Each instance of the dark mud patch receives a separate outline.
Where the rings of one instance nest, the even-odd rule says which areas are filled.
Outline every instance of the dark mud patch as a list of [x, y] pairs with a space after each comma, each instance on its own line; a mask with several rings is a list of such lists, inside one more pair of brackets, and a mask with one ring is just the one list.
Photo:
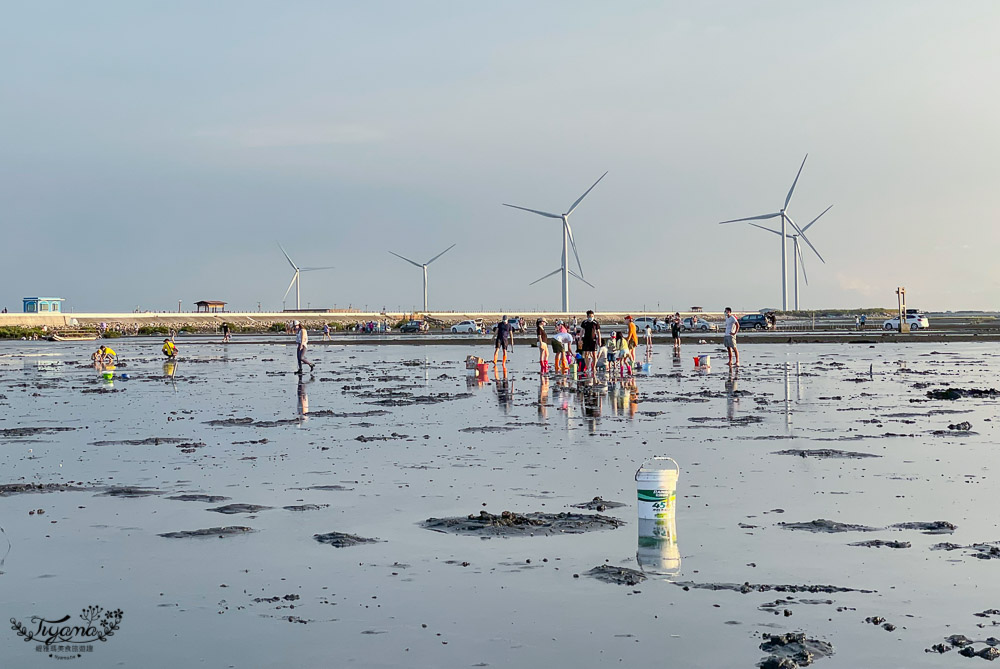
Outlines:
[[963, 550], [971, 554], [973, 557], [986, 560], [991, 559], [1000, 559], [1000, 542], [985, 542], [966, 545], [960, 545], [948, 542], [944, 542], [932, 545], [931, 550], [943, 550], [948, 551]]
[[281, 507], [285, 510], [299, 512], [318, 510], [329, 507], [329, 504], [306, 504], [302, 505], [293, 505]]
[[881, 455], [859, 452], [845, 451], [834, 449], [785, 449], [787, 450], [777, 451], [772, 454], [781, 455], [791, 455], [801, 457], [848, 459], [877, 458], [882, 457]]
[[111, 440], [90, 442], [90, 445], [95, 446], [130, 445], [132, 446], [183, 443], [188, 440], [182, 438], [164, 437], [151, 437], [143, 439], [117, 440]]
[[387, 436], [374, 436], [358, 435], [354, 440], [363, 443], [379, 441], [385, 441], [409, 438], [409, 435], [399, 434], [394, 432]]
[[390, 397], [383, 399], [366, 402], [364, 403], [372, 405], [395, 406], [430, 405], [473, 397], [471, 393], [458, 393], [454, 394], [445, 392], [421, 396], [403, 397]]
[[231, 498], [224, 496], [201, 494], [182, 494], [165, 498], [169, 500], [194, 502], [217, 503], [231, 499]]
[[886, 541], [879, 539], [872, 540], [847, 544], [850, 546], [877, 548], [885, 547], [895, 549], [906, 549], [911, 548], [911, 543], [902, 541]]
[[926, 396], [931, 399], [942, 400], [955, 400], [968, 397], [977, 398], [995, 398], [1000, 397], [1000, 391], [990, 388], [986, 389], [968, 388], [946, 388], [940, 389], [930, 390], [926, 392]]
[[242, 526], [225, 526], [186, 531], [170, 532], [157, 535], [166, 538], [183, 538], [214, 537], [222, 538], [224, 537], [256, 532], [253, 528]]
[[599, 496], [595, 496], [591, 501], [570, 505], [570, 507], [595, 511], [604, 511], [611, 508], [616, 508], [626, 506], [622, 503], [613, 501], [607, 501]]
[[240, 418], [236, 418], [218, 419], [207, 421], [204, 424], [211, 426], [225, 427], [230, 426], [250, 426], [254, 424], [254, 419], [247, 417]]
[[484, 510], [477, 514], [471, 514], [467, 517], [431, 518], [421, 523], [424, 528], [443, 533], [474, 535], [489, 538], [495, 536], [526, 536], [568, 534], [576, 534], [592, 531], [618, 528], [626, 523], [616, 518], [597, 515], [569, 513], [552, 514], [535, 512], [522, 515], [514, 512], [505, 511], [498, 515], [491, 514]]
[[873, 590], [860, 589], [829, 585], [763, 584], [752, 584], [747, 581], [743, 584], [729, 583], [699, 583], [688, 581], [686, 582], [674, 582], [673, 584], [686, 590], [693, 589], [720, 591], [731, 591], [743, 594], [758, 592], [772, 592], [795, 593], [806, 592], [815, 594], [822, 593], [826, 594], [855, 592], [869, 594], [877, 592]]
[[308, 414], [311, 418], [318, 417], [343, 418], [352, 418], [375, 417], [389, 415], [392, 413], [386, 410], [372, 410], [357, 412], [337, 412], [329, 410], [319, 410], [317, 411], [312, 411]]
[[479, 426], [477, 427], [468, 427], [460, 429], [459, 431], [465, 433], [478, 433], [501, 432], [513, 431], [516, 427], [504, 426]]
[[53, 483], [46, 484], [28, 483], [15, 483], [11, 484], [0, 484], [0, 497], [5, 497], [20, 494], [43, 493], [49, 493], [69, 491], [78, 491], [87, 490], [87, 488], [77, 486], [69, 484]]
[[135, 498], [166, 494], [165, 491], [147, 488], [132, 486], [111, 486], [94, 496], [107, 496], [125, 498]]
[[18, 427], [12, 428], [0, 429], [0, 438], [6, 439], [9, 438], [17, 438], [51, 434], [60, 432], [71, 431], [79, 429], [75, 427]]
[[822, 533], [861, 532], [868, 532], [877, 531], [878, 528], [855, 524], [844, 523], [823, 519], [818, 519], [812, 521], [792, 523], [779, 522], [777, 525], [783, 529], [792, 530], [797, 530]]
[[251, 504], [235, 503], [232, 504], [206, 509], [208, 511], [216, 512], [228, 515], [242, 513], [256, 513], [260, 511], [272, 509], [273, 507]]
[[382, 540], [371, 538], [366, 538], [351, 534], [336, 532], [331, 532], [324, 534], [317, 534], [313, 536], [314, 540], [320, 543], [327, 544], [337, 548], [349, 547], [364, 544], [377, 543]]
[[[943, 643], [935, 644], [925, 650], [926, 653], [935, 653], [942, 654], [958, 648], [958, 654], [967, 657], [978, 657], [991, 661], [1000, 658], [1000, 649], [996, 648], [1000, 645], [1000, 639], [990, 637], [982, 641], [975, 641], [963, 635], [955, 634], [944, 639]], [[977, 650], [976, 644], [985, 644], [985, 646]]]
[[891, 529], [912, 530], [917, 530], [928, 535], [951, 534], [957, 529], [956, 525], [947, 521], [940, 520], [938, 521], [920, 522], [916, 521], [893, 524], [889, 526]]
[[337, 484], [328, 484], [326, 485], [317, 485], [301, 488], [292, 488], [292, 490], [309, 490], [332, 491], [350, 491], [354, 489], [352, 488]]
[[782, 667], [781, 660], [789, 660], [800, 666], [808, 666], [817, 659], [828, 657], [834, 654], [834, 648], [829, 642], [807, 638], [803, 632], [791, 632], [779, 635], [764, 634], [760, 649], [771, 655], [761, 660], [758, 666], [762, 668], [771, 667]]
[[603, 582], [618, 585], [634, 586], [645, 581], [647, 577], [642, 572], [628, 568], [608, 565], [601, 565], [586, 572], [587, 575]]

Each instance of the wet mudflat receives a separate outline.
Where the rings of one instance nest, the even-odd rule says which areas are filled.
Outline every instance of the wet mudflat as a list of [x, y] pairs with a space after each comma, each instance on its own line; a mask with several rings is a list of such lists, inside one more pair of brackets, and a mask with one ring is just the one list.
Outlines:
[[[1000, 525], [995, 518], [1000, 356], [990, 344], [744, 346], [745, 366], [733, 375], [723, 364], [706, 373], [691, 367], [691, 355], [718, 352], [712, 347], [688, 347], [675, 362], [667, 346], [655, 349], [650, 373], [630, 383], [540, 382], [532, 348], [517, 347], [508, 374], [481, 384], [465, 376], [466, 346], [317, 346], [315, 376], [295, 377], [293, 348], [277, 345], [188, 344], [175, 368], [164, 367], [155, 340], [119, 343], [130, 379], [106, 382], [86, 364], [91, 345], [0, 342], [0, 606], [5, 619], [58, 618], [92, 605], [124, 611], [116, 636], [75, 660], [75, 666], [173, 667], [193, 661], [213, 667], [342, 666], [607, 666], [656, 662], [689, 667], [787, 666], [808, 659], [820, 667], [970, 667], [998, 653]], [[676, 507], [676, 554], [652, 555], [639, 536], [634, 475], [644, 459], [668, 454], [681, 464]], [[0, 636], [4, 659], [14, 667], [50, 666], [55, 661], [9, 630]]]

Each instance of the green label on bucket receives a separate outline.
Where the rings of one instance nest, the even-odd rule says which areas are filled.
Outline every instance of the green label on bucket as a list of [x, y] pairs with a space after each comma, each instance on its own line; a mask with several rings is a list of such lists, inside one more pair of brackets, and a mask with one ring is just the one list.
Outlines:
[[675, 492], [666, 490], [640, 490], [637, 491], [638, 495], [638, 501], [643, 502], [664, 502], [671, 500], [675, 497]]

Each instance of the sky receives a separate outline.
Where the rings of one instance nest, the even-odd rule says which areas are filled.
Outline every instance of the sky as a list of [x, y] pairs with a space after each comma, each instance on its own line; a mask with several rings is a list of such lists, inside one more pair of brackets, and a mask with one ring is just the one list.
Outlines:
[[780, 237], [742, 224], [717, 225], [718, 221], [778, 211], [805, 155], [809, 154], [788, 210], [801, 227], [831, 204], [835, 206], [806, 233], [826, 262], [805, 251], [808, 285], [799, 279], [802, 309], [895, 305], [895, 287], [906, 286], [908, 303], [928, 310], [999, 309], [1000, 264], [995, 263], [1000, 145], [1000, 3], [989, 1], [631, 2], [261, 2], [253, 0], [8, 3], [0, 29], [0, 229], [6, 242], [0, 272], [0, 306], [20, 312], [22, 296], [60, 296], [72, 312], [192, 309], [198, 299], [226, 300], [231, 311], [294, 308], [294, 289], [281, 301], [293, 273], [277, 243], [301, 266], [335, 266], [302, 274], [302, 306], [402, 310], [422, 305], [422, 271], [388, 254], [392, 251], [421, 262], [456, 244], [429, 268], [430, 310], [556, 310], [561, 304], [559, 278], [528, 284], [560, 266], [561, 222], [504, 207], [503, 202], [562, 214], [603, 172], [609, 173], [570, 217], [586, 279], [596, 288], [571, 280], [571, 309], [672, 311], [693, 306], [747, 310], [781, 306]]

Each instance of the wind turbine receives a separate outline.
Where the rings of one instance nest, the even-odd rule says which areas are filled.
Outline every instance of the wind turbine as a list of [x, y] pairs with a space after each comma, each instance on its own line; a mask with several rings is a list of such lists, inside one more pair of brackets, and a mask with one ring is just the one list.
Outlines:
[[296, 310], [300, 310], [300, 271], [312, 271], [333, 269], [333, 267], [299, 267], [293, 262], [280, 244], [278, 243], [279, 247], [291, 266], [295, 271], [292, 279], [282, 299], [284, 300], [294, 284], [296, 288]]
[[423, 276], [423, 309], [426, 313], [428, 309], [427, 289], [428, 281], [427, 267], [436, 260], [453, 248], [457, 244], [452, 244], [451, 246], [429, 260], [425, 263], [421, 264], [390, 251], [389, 253], [417, 267], [422, 268]]
[[[794, 307], [796, 311], [800, 309], [799, 302], [799, 295], [798, 272], [800, 267], [806, 284], [808, 286], [808, 281], [801, 250], [799, 243], [799, 234], [786, 235], [793, 241], [793, 267], [794, 277], [793, 281], [794, 285]], [[831, 209], [833, 205], [829, 205], [824, 211], [800, 230], [803, 232], [813, 225], [826, 213]], [[755, 223], [749, 223], [755, 227], [779, 235], [782, 233], [780, 232]], [[817, 253], [825, 265], [825, 260]]]
[[[609, 172], [605, 172], [590, 188], [573, 203], [567, 212], [561, 215], [522, 207], [505, 203], [503, 205], [537, 214], [543, 216], [562, 220], [563, 238], [561, 261], [560, 267], [528, 285], [532, 285], [557, 273], [562, 273], [562, 309], [564, 313], [569, 311], [569, 279], [570, 275], [593, 287], [590, 283], [583, 278], [584, 274], [571, 228], [569, 224], [569, 217], [581, 202], [605, 176]], [[568, 254], [570, 244], [576, 259], [580, 274], [569, 269]]]
[[781, 263], [782, 285], [782, 310], [786, 312], [788, 307], [787, 292], [787, 262], [786, 239], [789, 235], [787, 230], [786, 223], [790, 225], [793, 229], [808, 245], [822, 261], [822, 257], [818, 252], [801, 229], [797, 226], [787, 213], [787, 209], [799, 177], [809, 154], [806, 154], [786, 198], [783, 206], [778, 212], [750, 217], [724, 221], [719, 224], [771, 219], [777, 217], [781, 217], [781, 229], [779, 234], [781, 238]]

